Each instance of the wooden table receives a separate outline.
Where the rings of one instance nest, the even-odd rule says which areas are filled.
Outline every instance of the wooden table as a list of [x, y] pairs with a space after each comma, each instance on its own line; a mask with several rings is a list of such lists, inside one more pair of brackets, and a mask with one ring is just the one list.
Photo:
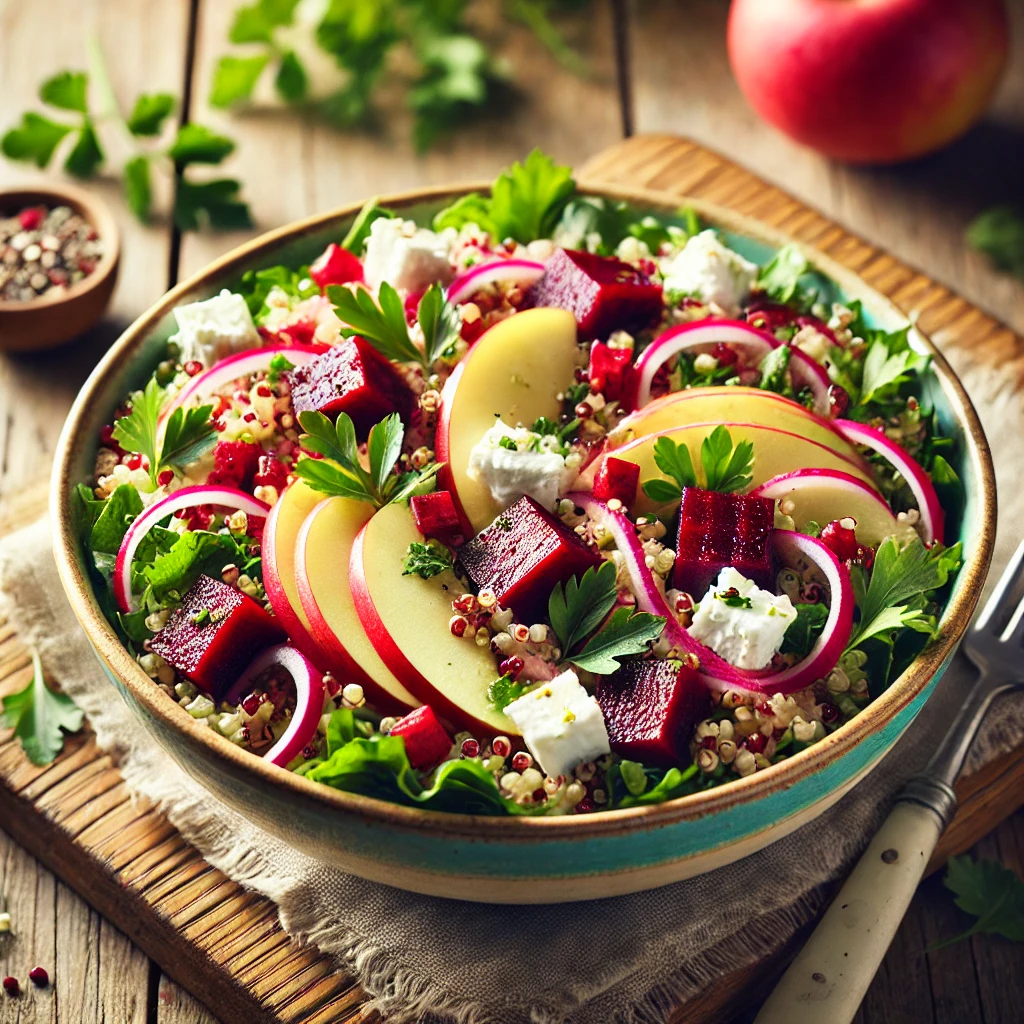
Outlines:
[[[60, 68], [85, 67], [88, 34], [96, 34], [108, 56], [115, 92], [125, 106], [141, 91], [167, 90], [192, 97], [182, 116], [227, 129], [240, 145], [228, 168], [241, 176], [261, 230], [372, 193], [435, 182], [488, 177], [536, 144], [575, 165], [633, 130], [686, 134], [751, 168], [938, 279], [1024, 333], [1024, 285], [994, 271], [962, 245], [963, 228], [978, 211], [998, 201], [1024, 198], [1024, 8], [1015, 4], [1016, 59], [986, 123], [942, 154], [896, 169], [860, 170], [838, 167], [786, 141], [756, 119], [731, 80], [723, 47], [726, 0], [594, 1], [591, 13], [566, 24], [569, 35], [591, 60], [594, 74], [584, 82], [563, 71], [520, 28], [502, 29], [505, 51], [524, 90], [508, 117], [486, 126], [484, 134], [462, 134], [421, 159], [411, 154], [404, 117], [392, 119], [385, 138], [345, 137], [287, 114], [231, 116], [209, 110], [205, 101], [212, 62], [223, 51], [233, 5], [225, 0], [51, 0], [45, 5], [0, 5], [0, 126], [5, 128], [33, 106], [37, 83]], [[0, 997], [0, 1024], [210, 1024], [212, 1018], [126, 939], [0, 831], [0, 897], [17, 921], [21, 945], [54, 976], [55, 999], [38, 1003], [38, 1014]], [[124, 326], [173, 283], [237, 242], [242, 236], [181, 236], [163, 219], [143, 229], [125, 211], [113, 181], [97, 185], [117, 211], [125, 240], [121, 280], [111, 314], [102, 326], [62, 351], [18, 359], [0, 357], [0, 509], [44, 471], [72, 397], [96, 359]], [[923, 884], [859, 1016], [865, 1024], [1020, 1021], [1024, 991], [1020, 948], [986, 936], [931, 954], [924, 948], [964, 927], [965, 920], [935, 877]], [[1024, 872], [1024, 812], [1018, 812], [973, 851]], [[0, 184], [34, 178], [22, 167], [0, 162]], [[493, 9], [483, 2], [478, 15], [494, 26]], [[0, 973], [7, 973], [4, 948], [0, 945]]]

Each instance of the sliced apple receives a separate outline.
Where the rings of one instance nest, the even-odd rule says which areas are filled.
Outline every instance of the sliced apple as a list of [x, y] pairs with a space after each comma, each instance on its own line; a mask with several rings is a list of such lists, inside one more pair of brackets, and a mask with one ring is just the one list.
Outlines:
[[783, 502], [782, 512], [792, 518], [798, 531], [803, 532], [809, 523], [814, 522], [821, 526], [848, 516], [856, 521], [855, 535], [859, 543], [875, 548], [886, 538], [899, 532], [899, 523], [886, 502], [877, 492], [849, 473], [826, 469], [804, 469], [772, 478], [754, 489], [753, 494]]
[[690, 424], [715, 421], [759, 424], [797, 433], [830, 448], [864, 470], [867, 465], [854, 446], [826, 421], [810, 410], [789, 398], [762, 389], [734, 386], [714, 386], [689, 389], [663, 396], [624, 418], [608, 436], [608, 447], [614, 448], [635, 438]]
[[296, 538], [307, 515], [325, 496], [296, 479], [283, 493], [273, 507], [266, 521], [261, 544], [261, 552], [264, 586], [274, 612], [286, 630], [293, 644], [317, 665], [323, 667], [323, 659], [310, 631], [310, 623], [300, 603], [295, 576], [295, 552]]
[[480, 734], [519, 734], [512, 720], [488, 702], [488, 687], [499, 675], [488, 645], [479, 646], [472, 640], [454, 637], [449, 628], [452, 598], [462, 592], [463, 586], [451, 572], [426, 580], [415, 574], [402, 575], [402, 564], [410, 543], [423, 541], [405, 504], [385, 505], [362, 529], [352, 547], [349, 579], [359, 619], [377, 652], [404, 686], [446, 719]]
[[374, 513], [370, 504], [333, 496], [318, 503], [302, 524], [295, 544], [295, 581], [302, 608], [310, 624], [310, 631], [330, 671], [343, 683], [356, 682], [362, 685], [367, 700], [381, 711], [402, 714], [419, 705], [419, 701], [408, 691], [383, 662], [364, 631], [357, 613], [349, 580], [349, 563], [354, 539]]
[[[794, 466], [835, 470], [848, 473], [868, 485], [872, 484], [869, 474], [853, 465], [845, 458], [826, 446], [797, 433], [751, 423], [707, 422], [677, 427], [642, 437], [614, 450], [614, 458], [636, 463], [641, 467], [640, 482], [653, 478], [668, 479], [654, 461], [654, 445], [660, 437], [667, 437], [688, 447], [693, 465], [699, 468], [701, 442], [718, 426], [725, 426], [735, 443], [746, 440], [754, 445], [753, 487], [791, 470]], [[605, 456], [601, 456], [585, 468], [578, 479], [577, 490], [591, 491], [594, 477]], [[664, 511], [665, 506], [651, 502], [640, 489], [637, 493], [635, 510], [639, 515]]]
[[443, 390], [435, 443], [437, 460], [445, 464], [439, 476], [440, 487], [451, 490], [466, 536], [475, 535], [503, 510], [493, 498], [486, 484], [469, 478], [467, 471], [471, 449], [499, 417], [510, 425], [530, 425], [541, 415], [557, 421], [562, 407], [557, 395], [572, 383], [578, 352], [576, 320], [569, 311], [545, 308], [522, 311], [490, 328], [473, 346], [446, 383]]

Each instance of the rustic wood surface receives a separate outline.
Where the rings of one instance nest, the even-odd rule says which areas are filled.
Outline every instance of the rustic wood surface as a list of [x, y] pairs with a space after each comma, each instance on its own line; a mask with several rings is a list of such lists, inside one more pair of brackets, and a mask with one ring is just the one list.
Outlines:
[[[980, 210], [1019, 191], [1024, 172], [1024, 33], [1016, 31], [1016, 58], [989, 120], [945, 153], [898, 169], [865, 171], [838, 167], [790, 144], [755, 119], [729, 76], [722, 38], [726, 0], [594, 1], [591, 14], [568, 22], [570, 34], [592, 61], [594, 76], [582, 82], [561, 69], [520, 30], [497, 27], [486, 3], [481, 15], [505, 40], [524, 92], [506, 118], [444, 144], [424, 159], [412, 156], [400, 118], [383, 139], [345, 137], [282, 113], [227, 117], [206, 108], [211, 61], [223, 51], [233, 4], [216, 0], [52, 0], [46, 5], [0, 5], [0, 126], [5, 127], [32, 105], [38, 81], [60, 68], [86, 66], [86, 37], [96, 35], [105, 49], [117, 95], [126, 106], [139, 91], [191, 91], [192, 103], [184, 116], [227, 127], [240, 144], [232, 167], [243, 178], [261, 229], [374, 192], [420, 184], [487, 176], [534, 144], [578, 165], [623, 135], [623, 127], [685, 134], [738, 161], [1022, 331], [1024, 327], [1024, 285], [992, 270], [962, 245], [963, 226]], [[0, 1024], [49, 1021], [53, 1024], [211, 1024], [213, 1018], [131, 943], [14, 841], [0, 831], [0, 900], [17, 920], [17, 941], [0, 944], [0, 972], [24, 973], [37, 961], [54, 973], [54, 989], [0, 1004]], [[126, 251], [112, 315], [90, 335], [54, 353], [19, 359], [0, 357], [0, 515], [11, 521], [29, 484], [45, 472], [64, 413], [96, 357], [127, 323], [172, 282], [235, 243], [235, 236], [177, 236], [165, 221], [139, 228], [119, 203], [115, 182], [97, 185], [118, 213]], [[1018, 1021], [1024, 989], [1019, 948], [984, 936], [952, 949], [923, 954], [927, 945], [962, 928], [964, 921], [935, 876], [923, 885], [860, 1014], [863, 1023]], [[283, 1000], [304, 986], [316, 1002], [332, 991], [350, 993], [349, 1010], [293, 1019], [362, 1020], [356, 992], [329, 975], [313, 953], [296, 978], [288, 974], [296, 951], [276, 937], [272, 913], [253, 911], [253, 898], [234, 892], [233, 902], [191, 906], [195, 931], [215, 946], [221, 914], [253, 913], [259, 921], [258, 953], [239, 969], [263, 996], [277, 990]], [[102, 811], [108, 828], [133, 822], [110, 762], [75, 741], [68, 778], [81, 767], [101, 795], [74, 825], [81, 832]], [[188, 896], [209, 892], [210, 871], [196, 858], [172, 850], [151, 849], [154, 884], [167, 886], [168, 911], [188, 916]], [[1024, 814], [1019, 812], [978, 844], [974, 852], [1024, 871]], [[977, 815], [963, 843], [1021, 798], [1021, 779], [1010, 769], [977, 795], [1003, 805]], [[6, 686], [25, 681], [25, 653], [0, 625], [0, 663]], [[46, 790], [55, 821], [70, 795], [52, 774]], [[36, 177], [23, 167], [0, 162], [0, 184]], [[140, 923], [138, 935], [150, 949], [160, 949], [161, 927]], [[202, 963], [178, 965], [178, 975], [196, 990]], [[978, 339], [1000, 353], [1006, 338], [991, 328]], [[160, 873], [168, 856], [182, 856], [169, 882]], [[231, 1019], [256, 1021], [240, 999]], [[722, 1019], [707, 1003], [695, 1019]], [[1024, 28], [1024, 9], [1014, 3], [1017, 30]], [[224, 880], [213, 889], [223, 896], [232, 884]], [[121, 851], [136, 866], [138, 850]], [[110, 892], [108, 906], [124, 911]]]

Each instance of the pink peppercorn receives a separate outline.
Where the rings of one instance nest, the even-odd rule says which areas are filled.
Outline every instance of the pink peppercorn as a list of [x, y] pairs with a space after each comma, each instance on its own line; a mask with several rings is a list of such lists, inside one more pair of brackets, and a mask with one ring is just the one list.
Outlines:
[[143, 468], [143, 456], [139, 453], [133, 453], [128, 456], [125, 463], [130, 470], [137, 470]]
[[45, 968], [37, 966], [30, 970], [29, 977], [33, 984], [39, 987], [45, 987], [49, 982], [49, 975]]
[[184, 365], [184, 370], [188, 376], [193, 377], [199, 374], [204, 369], [201, 362], [194, 360], [189, 360]]
[[170, 468], [161, 472], [158, 476], [157, 481], [160, 486], [168, 486], [174, 478], [174, 472]]
[[502, 661], [499, 666], [499, 672], [503, 675], [507, 675], [514, 681], [518, 678], [524, 667], [524, 661], [516, 655]]
[[10, 975], [3, 978], [2, 984], [4, 989], [8, 996], [15, 997], [19, 995], [21, 990], [18, 980]]
[[508, 757], [511, 752], [511, 742], [506, 736], [496, 736], [492, 742], [492, 750], [495, 755], [501, 758]]
[[512, 766], [513, 770], [521, 773], [525, 771], [533, 765], [533, 758], [528, 752], [521, 751], [516, 753], [512, 760]]
[[33, 231], [37, 230], [42, 222], [44, 210], [39, 207], [31, 207], [23, 209], [19, 214], [18, 217], [22, 229], [26, 231]]
[[758, 732], [747, 737], [743, 744], [747, 750], [754, 754], [763, 753], [767, 743], [767, 739], [762, 733]]
[[465, 739], [461, 746], [461, 754], [467, 758], [474, 758], [478, 756], [480, 752], [480, 744], [476, 739], [472, 738]]

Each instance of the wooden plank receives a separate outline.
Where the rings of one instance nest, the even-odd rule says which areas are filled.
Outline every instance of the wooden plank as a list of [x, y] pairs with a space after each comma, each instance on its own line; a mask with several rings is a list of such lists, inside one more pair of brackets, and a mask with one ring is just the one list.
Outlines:
[[[33, 4], [5, 5], [0, 30], [0, 89], [3, 128], [16, 121], [23, 110], [41, 109], [36, 93], [40, 82], [60, 70], [87, 67], [87, 38], [94, 33], [108, 56], [113, 87], [122, 106], [127, 108], [141, 92], [163, 90], [181, 94], [189, 8], [187, 3], [154, 4], [146, 0], [51, 0], [44, 10]], [[14, 357], [0, 355], [0, 515], [4, 501], [34, 477], [47, 474], [52, 451], [67, 411], [79, 387], [104, 350], [133, 318], [167, 289], [171, 230], [165, 222], [146, 229], [135, 221], [120, 196], [120, 184], [105, 179], [89, 186], [110, 204], [122, 233], [123, 255], [119, 281], [110, 313], [95, 330], [56, 352]], [[0, 186], [39, 180], [46, 176], [27, 165], [0, 161]], [[117, 132], [102, 131], [102, 138], [116, 157]]]
[[684, 135], [739, 162], [857, 232], [868, 237], [909, 264], [921, 267], [1024, 334], [1024, 283], [993, 272], [984, 258], [964, 248], [963, 229], [982, 209], [1000, 202], [1019, 202], [1019, 183], [1024, 177], [1024, 149], [1019, 142], [1024, 123], [1024, 5], [1010, 4], [1014, 52], [1005, 79], [988, 118], [965, 138], [940, 154], [897, 167], [865, 169], [837, 165], [794, 143], [761, 122], [740, 93], [729, 68], [724, 40], [728, 5], [715, 0], [690, 0], [683, 14], [677, 0], [645, 0], [631, 5], [630, 35], [634, 123], [638, 132], [667, 131]]
[[148, 1024], [217, 1024], [216, 1020], [205, 1007], [190, 995], [186, 991], [165, 975], [160, 975], [155, 1019]]
[[[561, 160], [576, 164], [621, 136], [609, 3], [594, 4], [591, 17], [572, 19], [568, 26], [571, 41], [584, 53], [595, 71], [592, 80], [581, 80], [562, 68], [522, 26], [496, 21], [498, 4], [478, 5], [475, 13], [491, 36], [501, 39], [501, 50], [523, 91], [498, 118], [483, 119], [478, 132], [463, 130], [424, 156], [416, 155], [409, 140], [409, 117], [401, 108], [401, 97], [384, 100], [384, 136], [340, 132], [289, 113], [233, 115], [210, 109], [207, 102], [214, 63], [229, 47], [226, 41], [233, 10], [232, 4], [201, 2], [197, 39], [192, 118], [222, 128], [239, 142], [238, 152], [224, 167], [243, 179], [260, 231], [371, 195], [423, 185], [491, 178], [503, 167], [537, 145]], [[190, 274], [248, 236], [243, 233], [217, 236], [186, 236], [182, 242], [181, 274]]]

